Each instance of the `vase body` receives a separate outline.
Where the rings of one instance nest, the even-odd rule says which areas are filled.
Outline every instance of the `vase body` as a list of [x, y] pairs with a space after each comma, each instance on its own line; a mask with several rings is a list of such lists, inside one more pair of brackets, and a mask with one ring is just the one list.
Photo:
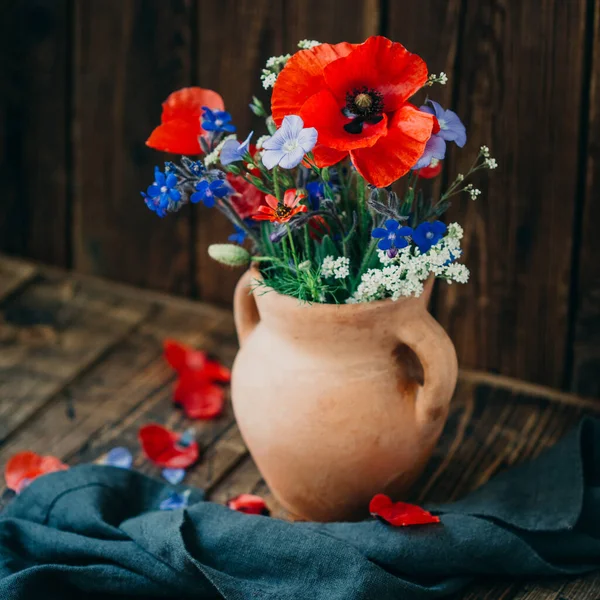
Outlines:
[[398, 501], [422, 471], [442, 431], [457, 378], [457, 360], [453, 344], [426, 308], [434, 281], [429, 281], [421, 297], [350, 305], [305, 304], [262, 287], [251, 291], [259, 274], [251, 270], [240, 279], [234, 299], [235, 321], [241, 346], [234, 364], [232, 378], [232, 402], [238, 426], [253, 458], [276, 499], [297, 518], [319, 521], [355, 520], [367, 517], [369, 501], [377, 493], [385, 493]]

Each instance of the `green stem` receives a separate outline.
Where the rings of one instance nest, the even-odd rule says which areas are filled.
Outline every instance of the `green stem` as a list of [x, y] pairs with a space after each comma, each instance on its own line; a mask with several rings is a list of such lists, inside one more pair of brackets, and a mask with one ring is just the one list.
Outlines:
[[286, 223], [286, 227], [290, 246], [295, 267], [298, 269], [298, 260], [292, 234], [290, 227]]
[[278, 166], [275, 166], [273, 170], [273, 178], [274, 192], [276, 199], [277, 197], [278, 202], [281, 202], [281, 194], [280, 190], [279, 179]]
[[227, 198], [221, 198], [220, 201], [219, 206], [221, 210], [227, 217], [231, 221], [246, 233], [254, 242], [258, 248], [262, 247], [261, 241], [254, 231], [250, 228], [247, 225], [239, 216]]

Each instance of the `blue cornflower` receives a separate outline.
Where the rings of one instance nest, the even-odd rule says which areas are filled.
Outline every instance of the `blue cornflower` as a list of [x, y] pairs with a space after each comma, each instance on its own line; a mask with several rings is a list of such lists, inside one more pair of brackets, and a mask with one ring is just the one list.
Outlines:
[[224, 166], [243, 160], [244, 156], [248, 151], [250, 140], [254, 132], [251, 132], [244, 142], [240, 143], [236, 140], [227, 140], [222, 147], [219, 158], [222, 165]]
[[324, 187], [323, 183], [317, 181], [313, 181], [306, 184], [305, 188], [308, 194], [309, 203], [312, 210], [318, 210], [321, 202], [325, 196], [324, 191]]
[[437, 244], [447, 231], [447, 226], [440, 221], [435, 221], [433, 222], [423, 222], [416, 227], [412, 235], [412, 239], [418, 247], [421, 253], [427, 253], [433, 245]]
[[195, 185], [196, 192], [190, 197], [190, 201], [195, 204], [201, 201], [206, 207], [211, 208], [215, 205], [215, 198], [222, 198], [231, 193], [231, 188], [222, 180], [218, 179], [209, 183], [207, 180], [202, 180]]
[[208, 107], [204, 106], [202, 115], [202, 127], [205, 131], [216, 132], [221, 132], [232, 133], [236, 131], [236, 127], [231, 122], [232, 119], [231, 114], [225, 111], [217, 110], [212, 110]]
[[285, 169], [292, 169], [302, 162], [305, 155], [313, 149], [317, 141], [317, 130], [313, 127], [305, 128], [302, 118], [296, 115], [286, 115], [279, 129], [268, 139], [263, 144], [262, 163], [269, 171], [278, 165]]
[[238, 244], [242, 245], [247, 237], [247, 232], [236, 224], [234, 224], [235, 232], [228, 237], [228, 240]]
[[377, 246], [381, 250], [389, 251], [393, 249], [400, 249], [405, 247], [409, 244], [405, 236], [410, 236], [413, 232], [412, 228], [407, 226], [400, 226], [399, 222], [392, 219], [385, 220], [384, 228], [378, 227], [372, 230], [372, 238], [381, 238]]
[[168, 174], [162, 173], [157, 166], [155, 169], [155, 180], [153, 184], [149, 186], [146, 193], [142, 192], [146, 205], [160, 217], [164, 217], [167, 212], [174, 211], [179, 208], [182, 197], [180, 192], [177, 188], [178, 181], [176, 175], [170, 172]]
[[460, 147], [464, 147], [467, 138], [465, 127], [456, 113], [450, 110], [444, 110], [439, 103], [429, 100], [427, 104], [420, 107], [420, 111], [434, 115], [438, 122], [440, 130], [431, 136], [427, 143], [423, 154], [413, 168], [413, 171], [430, 166], [433, 159], [440, 160], [445, 159], [446, 147], [446, 142], [451, 141], [455, 142]]

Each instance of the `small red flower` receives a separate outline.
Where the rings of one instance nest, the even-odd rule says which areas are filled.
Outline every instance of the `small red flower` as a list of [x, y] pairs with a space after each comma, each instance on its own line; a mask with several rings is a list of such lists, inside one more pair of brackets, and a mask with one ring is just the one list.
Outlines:
[[158, 424], [149, 424], [139, 429], [138, 436], [143, 450], [145, 454], [151, 461], [160, 466], [167, 468], [187, 468], [198, 460], [199, 456], [199, 448], [196, 441], [187, 439], [190, 435], [186, 434], [180, 435]]
[[369, 506], [369, 510], [372, 516], [380, 518], [394, 526], [406, 526], [436, 523], [440, 522], [439, 517], [433, 515], [427, 511], [415, 505], [405, 503], [401, 502], [393, 503], [389, 497], [383, 494], [377, 494], [372, 499]]
[[407, 51], [404, 47], [381, 36], [373, 36], [360, 45], [342, 43], [334, 45], [322, 44], [307, 50], [301, 50], [292, 56], [278, 77], [273, 90], [272, 111], [275, 122], [278, 126], [286, 115], [295, 114], [302, 118], [306, 127], [315, 127], [318, 132], [318, 144], [313, 150], [315, 161], [319, 167], [335, 164], [349, 155], [355, 167], [368, 182], [378, 187], [385, 187], [408, 172], [421, 156], [434, 126], [433, 116], [420, 111], [407, 100], [427, 82], [427, 66], [421, 58]]
[[325, 235], [331, 234], [331, 228], [323, 217], [319, 215], [309, 218], [308, 225], [308, 229], [309, 235], [312, 240], [320, 242]]
[[308, 208], [304, 205], [298, 205], [299, 202], [306, 197], [306, 194], [299, 192], [295, 189], [290, 189], [285, 192], [283, 202], [279, 203], [276, 197], [269, 194], [265, 197], [268, 206], [259, 206], [257, 213], [253, 215], [253, 220], [267, 220], [271, 222], [285, 223], [289, 221], [292, 217], [301, 212], [306, 212]]
[[68, 469], [69, 467], [57, 458], [52, 456], [41, 456], [34, 452], [30, 451], [23, 451], [12, 456], [6, 464], [4, 472], [7, 487], [18, 493], [33, 480], [42, 475], [53, 472]]
[[419, 178], [429, 179], [434, 178], [439, 175], [442, 170], [442, 161], [435, 159], [433, 159], [430, 165], [426, 167], [419, 169], [417, 173]]
[[242, 494], [227, 501], [227, 505], [230, 509], [249, 514], [269, 516], [270, 512], [264, 500], [260, 496], [249, 494]]
[[224, 110], [224, 103], [222, 97], [214, 91], [197, 87], [187, 87], [172, 93], [162, 105], [161, 125], [156, 127], [146, 142], [147, 146], [160, 151], [186, 155], [195, 155], [203, 153], [198, 139], [204, 133], [201, 124], [202, 107], [206, 106], [212, 110]]

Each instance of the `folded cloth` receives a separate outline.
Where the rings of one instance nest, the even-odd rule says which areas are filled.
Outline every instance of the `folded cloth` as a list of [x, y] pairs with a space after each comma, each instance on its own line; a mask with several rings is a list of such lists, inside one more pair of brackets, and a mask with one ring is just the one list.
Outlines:
[[243, 514], [201, 499], [201, 492], [192, 491], [189, 508], [167, 512], [155, 510], [174, 488], [135, 472], [107, 466], [87, 465], [45, 476], [35, 481], [9, 505], [0, 518], [0, 596], [1, 600], [86, 598], [259, 599], [279, 600], [424, 599], [443, 597], [458, 591], [480, 576], [518, 578], [587, 573], [600, 566], [600, 421], [586, 419], [569, 435], [535, 461], [508, 470], [458, 503], [428, 508], [441, 516], [441, 524], [396, 528], [374, 519], [358, 523], [290, 523], [267, 517]]

